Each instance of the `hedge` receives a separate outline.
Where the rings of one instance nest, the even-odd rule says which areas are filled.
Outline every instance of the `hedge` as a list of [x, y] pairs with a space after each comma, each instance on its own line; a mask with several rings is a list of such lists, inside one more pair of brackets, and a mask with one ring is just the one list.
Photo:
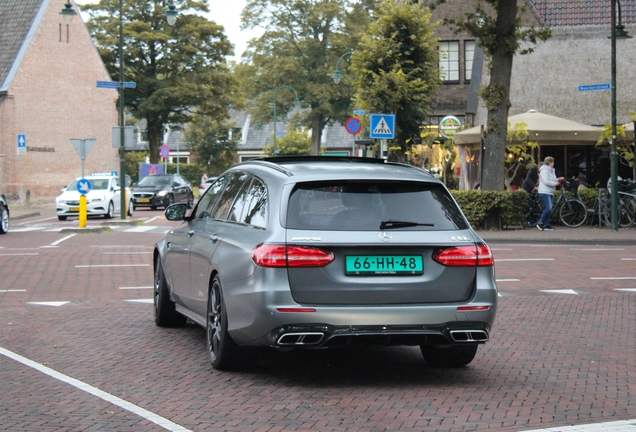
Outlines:
[[522, 226], [526, 211], [528, 199], [528, 195], [525, 190], [507, 191], [458, 190], [451, 191], [464, 214], [474, 229], [482, 229], [495, 230], [513, 226]]

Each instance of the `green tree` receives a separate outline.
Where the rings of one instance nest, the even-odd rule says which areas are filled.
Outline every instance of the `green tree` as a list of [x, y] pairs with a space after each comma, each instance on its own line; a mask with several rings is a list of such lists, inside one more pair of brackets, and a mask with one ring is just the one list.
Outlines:
[[[232, 47], [223, 31], [223, 27], [195, 13], [209, 12], [206, 2], [194, 0], [176, 0], [172, 2], [179, 13], [174, 27], [168, 26], [164, 14], [168, 2], [152, 0], [123, 0], [123, 23], [124, 81], [136, 82], [136, 88], [124, 91], [125, 106], [136, 119], [146, 119], [148, 135], [150, 163], [158, 163], [165, 124], [181, 125], [189, 122], [194, 110], [203, 115], [226, 117], [228, 107], [240, 101], [236, 89], [236, 84], [226, 65], [226, 56], [233, 54]], [[119, 0], [101, 0], [96, 3], [81, 6], [81, 10], [89, 14], [88, 29], [113, 80], [119, 82]]]
[[[310, 155], [311, 143], [311, 139], [306, 130], [288, 127], [286, 131], [285, 135], [277, 138], [277, 147], [279, 151], [279, 156], [292, 155]], [[272, 143], [264, 148], [263, 151], [269, 157], [274, 156], [273, 138]]]
[[408, 142], [419, 138], [421, 126], [428, 117], [429, 102], [432, 98], [434, 89], [439, 85], [439, 73], [436, 67], [437, 59], [437, 41], [434, 35], [434, 26], [430, 21], [431, 16], [429, 10], [416, 4], [400, 3], [388, 0], [381, 3], [376, 21], [370, 24], [360, 43], [360, 48], [353, 55], [351, 69], [355, 75], [356, 106], [372, 112], [392, 113], [396, 114], [395, 137], [395, 158], [402, 160], [406, 151]]
[[511, 185], [518, 172], [521, 167], [531, 167], [536, 165], [534, 158], [532, 155], [532, 150], [537, 148], [538, 143], [529, 141], [529, 134], [527, 130], [527, 124], [523, 122], [507, 127], [507, 136], [508, 140], [504, 158], [505, 162], [505, 177], [504, 181], [507, 189], [511, 191]]
[[[295, 89], [305, 111], [303, 123], [311, 129], [311, 155], [319, 155], [322, 132], [326, 124], [335, 121], [344, 121], [351, 113], [351, 99], [353, 92], [350, 78], [346, 73], [339, 85], [334, 84], [331, 75], [340, 56], [356, 46], [360, 30], [370, 18], [367, 2], [357, 3], [347, 0], [251, 0], [242, 12], [242, 28], [262, 27], [264, 31], [261, 37], [251, 41], [247, 51], [244, 55], [244, 65], [239, 69], [247, 96], [258, 107], [253, 111], [256, 117], [272, 114], [272, 105], [276, 104], [277, 114], [282, 120], [286, 112], [292, 109], [295, 95], [290, 89], [280, 86], [290, 86]], [[344, 70], [345, 63], [341, 62], [339, 67]]]
[[[547, 28], [522, 27], [522, 17], [527, 7], [519, 8], [516, 0], [486, 0], [477, 2], [475, 12], [466, 13], [463, 20], [448, 19], [443, 21], [449, 24], [458, 32], [465, 32], [475, 37], [489, 62], [490, 81], [488, 85], [480, 89], [480, 95], [488, 112], [486, 131], [482, 189], [487, 190], [502, 190], [505, 182], [504, 164], [501, 163], [507, 144], [508, 113], [511, 104], [509, 97], [513, 58], [516, 53], [525, 54], [532, 53], [537, 42], [547, 40], [551, 35], [551, 30]], [[443, 4], [446, 0], [435, 0]]]
[[225, 121], [216, 120], [211, 116], [197, 114], [193, 116], [192, 120], [185, 129], [185, 140], [196, 156], [196, 162], [208, 176], [214, 175], [218, 175], [236, 163], [237, 136], [233, 135], [229, 133], [233, 126], [232, 124]]

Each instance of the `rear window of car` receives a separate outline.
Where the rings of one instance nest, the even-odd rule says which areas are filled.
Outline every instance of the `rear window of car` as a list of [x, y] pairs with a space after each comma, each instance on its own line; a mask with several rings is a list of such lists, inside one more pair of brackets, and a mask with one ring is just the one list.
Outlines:
[[468, 225], [461, 212], [448, 192], [442, 185], [434, 183], [393, 181], [387, 182], [307, 182], [296, 185], [290, 197], [287, 219], [287, 228], [303, 230], [331, 230], [354, 231], [380, 230], [380, 225], [389, 221], [422, 224], [413, 226], [400, 226], [400, 230], [427, 231], [468, 229]]

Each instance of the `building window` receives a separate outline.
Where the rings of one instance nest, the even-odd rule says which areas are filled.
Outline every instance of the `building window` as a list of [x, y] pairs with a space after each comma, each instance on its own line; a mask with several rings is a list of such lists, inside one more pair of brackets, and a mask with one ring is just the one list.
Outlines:
[[443, 82], [459, 81], [459, 41], [442, 41], [439, 46], [439, 56], [440, 76]]
[[476, 44], [475, 41], [464, 41], [464, 63], [465, 81], [470, 81], [472, 77], [472, 72], [473, 64], [475, 49]]

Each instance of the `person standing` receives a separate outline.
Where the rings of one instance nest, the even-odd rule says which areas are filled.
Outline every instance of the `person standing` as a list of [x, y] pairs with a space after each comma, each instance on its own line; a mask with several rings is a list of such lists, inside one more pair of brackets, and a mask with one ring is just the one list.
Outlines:
[[541, 166], [545, 163], [540, 162], [538, 166], [531, 167], [528, 171], [524, 181], [521, 187], [529, 194], [535, 193], [538, 186], [539, 178], [539, 173]]
[[561, 177], [557, 178], [554, 169], [554, 158], [549, 156], [544, 159], [544, 165], [540, 167], [538, 194], [540, 199], [544, 206], [544, 210], [537, 226], [538, 230], [546, 230], [550, 231], [554, 229], [550, 225], [550, 221], [552, 214], [552, 210], [553, 198], [556, 188], [565, 178]]

